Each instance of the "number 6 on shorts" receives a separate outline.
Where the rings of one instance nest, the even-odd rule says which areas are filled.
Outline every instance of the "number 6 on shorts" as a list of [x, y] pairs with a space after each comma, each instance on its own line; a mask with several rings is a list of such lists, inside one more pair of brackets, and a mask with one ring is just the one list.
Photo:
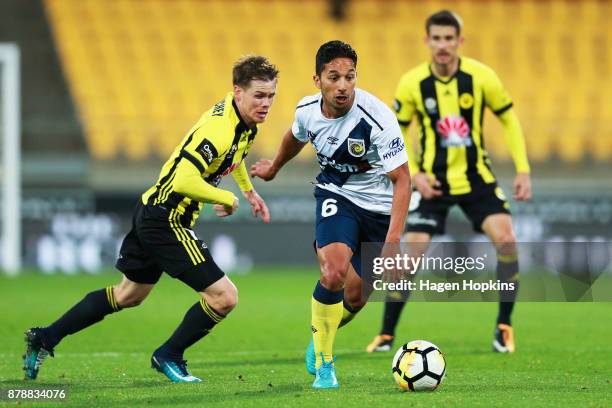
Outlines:
[[328, 217], [334, 215], [338, 212], [338, 208], [336, 204], [338, 200], [331, 198], [327, 198], [329, 199], [324, 200], [322, 204], [322, 206], [321, 213], [322, 217]]

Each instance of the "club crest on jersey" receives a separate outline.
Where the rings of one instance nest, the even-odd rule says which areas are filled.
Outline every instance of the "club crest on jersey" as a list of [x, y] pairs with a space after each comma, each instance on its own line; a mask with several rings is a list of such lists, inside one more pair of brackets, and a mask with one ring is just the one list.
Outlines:
[[459, 104], [462, 109], [469, 109], [473, 107], [474, 101], [474, 100], [471, 94], [467, 93], [464, 93], [460, 95], [459, 100]]
[[357, 139], [349, 138], [347, 139], [348, 147], [348, 151], [351, 156], [356, 157], [362, 157], [365, 153], [365, 141], [362, 139]]
[[469, 126], [464, 118], [460, 116], [451, 115], [440, 119], [436, 125], [436, 129], [441, 138], [441, 147], [451, 147], [472, 146], [472, 141], [469, 136], [470, 132]]
[[437, 111], [437, 103], [435, 99], [430, 97], [429, 97], [425, 99], [424, 104], [425, 107], [429, 114], [435, 114]]

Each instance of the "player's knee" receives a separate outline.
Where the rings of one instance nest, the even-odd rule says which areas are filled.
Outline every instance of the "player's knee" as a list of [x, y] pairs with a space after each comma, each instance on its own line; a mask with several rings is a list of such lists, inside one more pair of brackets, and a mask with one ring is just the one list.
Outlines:
[[508, 232], [503, 232], [497, 235], [495, 239], [495, 243], [497, 248], [497, 252], [500, 254], [509, 255], [516, 254], [517, 250], [516, 239], [512, 231], [506, 231]]
[[115, 299], [121, 308], [128, 308], [137, 306], [141, 304], [146, 298], [148, 294], [139, 293], [135, 292], [123, 291], [115, 289]]
[[210, 294], [205, 296], [205, 300], [209, 306], [213, 308], [215, 311], [224, 316], [230, 313], [236, 306], [238, 302], [238, 293], [237, 288], [233, 285], [228, 285], [222, 292], [211, 295]]
[[329, 289], [334, 290], [338, 290], [342, 288], [344, 284], [348, 270], [348, 263], [331, 260], [326, 260], [321, 263], [321, 282], [323, 286]]
[[340, 290], [344, 286], [344, 282], [346, 275], [346, 269], [344, 270], [340, 267], [329, 267], [323, 269], [320, 280], [322, 285], [327, 288], [331, 290]]
[[355, 310], [359, 310], [364, 307], [367, 302], [367, 298], [362, 295], [361, 291], [347, 291], [345, 287], [344, 298], [345, 302], [349, 305], [351, 309]]
[[231, 312], [236, 306], [238, 302], [238, 292], [235, 286], [226, 292], [222, 302], [223, 303], [220, 312], [225, 315]]
[[344, 301], [349, 305], [351, 309], [360, 309], [367, 303], [368, 297], [364, 292], [363, 294], [362, 285], [358, 285], [353, 282], [347, 282], [344, 289]]

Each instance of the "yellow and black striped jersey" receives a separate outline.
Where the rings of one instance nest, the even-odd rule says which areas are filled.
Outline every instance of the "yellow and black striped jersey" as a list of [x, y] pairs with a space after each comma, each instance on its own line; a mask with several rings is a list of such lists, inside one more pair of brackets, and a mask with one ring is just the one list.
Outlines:
[[[512, 100], [494, 71], [487, 66], [473, 59], [461, 57], [457, 72], [450, 78], [439, 78], [434, 75], [429, 63], [424, 63], [404, 74], [400, 80], [395, 94], [394, 109], [400, 125], [407, 128], [414, 116], [418, 117], [419, 131], [419, 151], [416, 162], [411, 154], [410, 166], [412, 175], [419, 171], [434, 175], [440, 181], [442, 191], [446, 194], [456, 195], [469, 193], [480, 185], [495, 182], [483, 137], [483, 117], [486, 106], [499, 116], [512, 109]], [[519, 143], [511, 143], [511, 150], [515, 144], [518, 151], [514, 156], [518, 171], [529, 171], [520, 125], [518, 125], [518, 133]], [[412, 145], [406, 139], [407, 147]]]
[[233, 93], [229, 92], [223, 101], [219, 102], [206, 112], [190, 130], [163, 166], [157, 183], [142, 195], [142, 204], [163, 206], [174, 215], [173, 219], [185, 227], [191, 227], [197, 218], [204, 203], [219, 203], [231, 206], [235, 198], [231, 192], [216, 188], [223, 177], [231, 173], [242, 191], [249, 191], [253, 188], [248, 176], [244, 160], [247, 155], [257, 133], [257, 126], [249, 128], [242, 119], [233, 98]]

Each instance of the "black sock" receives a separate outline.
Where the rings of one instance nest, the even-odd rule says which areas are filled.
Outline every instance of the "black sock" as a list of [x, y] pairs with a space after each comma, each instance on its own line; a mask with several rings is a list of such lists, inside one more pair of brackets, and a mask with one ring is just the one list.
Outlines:
[[121, 310], [116, 301], [111, 287], [91, 292], [56, 321], [49, 326], [43, 329], [45, 346], [51, 348], [53, 348], [66, 336], [77, 332], [104, 319], [105, 316], [114, 312]]
[[514, 283], [514, 290], [508, 290], [500, 291], [500, 296], [499, 311], [497, 319], [497, 324], [506, 324], [511, 325], [511, 316], [518, 291], [519, 283], [518, 275], [519, 271], [518, 261], [516, 255], [498, 255], [497, 272], [497, 278], [504, 283]]
[[182, 360], [184, 351], [189, 347], [207, 335], [213, 327], [225, 317], [214, 310], [203, 300], [193, 305], [187, 312], [183, 320], [168, 340], [156, 350], [155, 354], [158, 354], [172, 360]]
[[380, 334], [383, 335], [389, 335], [394, 336], [396, 327], [404, 307], [410, 293], [406, 291], [396, 292], [389, 292], [385, 303], [383, 319], [383, 325]]

